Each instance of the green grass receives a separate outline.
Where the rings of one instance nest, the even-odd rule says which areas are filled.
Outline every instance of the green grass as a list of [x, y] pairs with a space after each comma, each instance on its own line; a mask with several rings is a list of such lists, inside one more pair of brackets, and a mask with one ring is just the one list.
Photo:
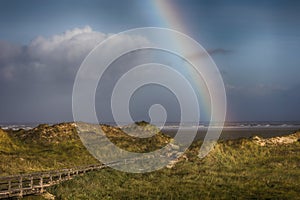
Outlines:
[[19, 130], [21, 131], [4, 131], [0, 129], [0, 176], [19, 174], [20, 173], [27, 173], [39, 171], [43, 171], [66, 168], [98, 163], [98, 161], [89, 154], [81, 142], [78, 137], [71, 138], [57, 137], [57, 140], [49, 141], [41, 139], [42, 134], [39, 132], [45, 129], [40, 127], [34, 132]]
[[[10, 130], [6, 131], [0, 129], [0, 174], [1, 176], [40, 171], [44, 171], [90, 165], [100, 163], [87, 150], [81, 141], [74, 125], [69, 123], [62, 123], [53, 126], [49, 126], [45, 124], [41, 125], [34, 129], [28, 131], [22, 130], [14, 131]], [[135, 152], [148, 152], [164, 146], [171, 139], [168, 137], [161, 134], [156, 127], [142, 123], [139, 127], [135, 126], [126, 126], [127, 130], [134, 129], [140, 131], [157, 132], [157, 134], [151, 138], [143, 139], [131, 137], [124, 133], [121, 129], [104, 125], [101, 126], [110, 140], [121, 148]], [[84, 124], [90, 129], [95, 127], [95, 125]]]
[[300, 143], [298, 142], [292, 144], [284, 145], [262, 147], [248, 140], [238, 140], [234, 141], [228, 141], [219, 143], [211, 153], [202, 160], [197, 157], [200, 142], [194, 143], [192, 147], [187, 153], [188, 161], [183, 160], [176, 164], [175, 168], [169, 169], [165, 168], [161, 170], [144, 174], [133, 174], [121, 172], [111, 169], [106, 169], [96, 172], [92, 172], [86, 175], [50, 188], [49, 192], [55, 195], [59, 199], [300, 199]]
[[[122, 172], [109, 168], [98, 171], [91, 172], [47, 189], [47, 191], [56, 196], [56, 199], [300, 199], [300, 141], [288, 144], [260, 146], [250, 139], [238, 139], [240, 140], [220, 141], [205, 158], [201, 159], [197, 156], [202, 141], [194, 142], [185, 154], [189, 160], [182, 159], [171, 169], [164, 168], [150, 173], [134, 174]], [[0, 139], [0, 167], [2, 175], [62, 168], [88, 164], [97, 162], [86, 150], [72, 128], [65, 132], [58, 127], [41, 127], [34, 132], [0, 132]], [[107, 126], [109, 138], [123, 148], [130, 150], [143, 152], [150, 149], [154, 141], [159, 143], [155, 149], [170, 139], [161, 135], [156, 136], [146, 142], [142, 142], [135, 147], [136, 138], [128, 138], [117, 130]], [[23, 199], [45, 199], [40, 196], [28, 196]]]
[[97, 163], [97, 161], [88, 153], [84, 147], [76, 142], [68, 142], [62, 145], [40, 146], [27, 146], [25, 145], [21, 148], [12, 152], [0, 153], [0, 171], [1, 175], [10, 175], [22, 173], [27, 173], [37, 171], [44, 171], [58, 169], [66, 168], [91, 164]]

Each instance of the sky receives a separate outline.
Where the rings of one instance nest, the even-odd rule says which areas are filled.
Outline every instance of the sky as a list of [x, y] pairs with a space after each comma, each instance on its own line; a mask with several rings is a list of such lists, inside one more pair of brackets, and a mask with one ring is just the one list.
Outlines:
[[[225, 1], [217, 0], [163, 0], [149, 1], [131, 0], [113, 1], [109, 0], [89, 1], [47, 1], [29, 0], [25, 1], [9, 0], [0, 0], [0, 9], [0, 123], [57, 122], [72, 121], [72, 91], [75, 78], [80, 65], [89, 52], [99, 43], [111, 35], [134, 28], [147, 27], [158, 27], [174, 29], [187, 34], [202, 45], [213, 59], [222, 75], [227, 95], [227, 121], [300, 121], [299, 103], [300, 99], [300, 11], [300, 2], [288, 0], [265, 0], [239, 1], [229, 0]], [[160, 102], [167, 107], [169, 121], [175, 121], [179, 119], [178, 103], [172, 94], [162, 88], [150, 89], [150, 92], [137, 92], [134, 105], [130, 105], [135, 120], [148, 120], [148, 109], [151, 104]], [[101, 93], [96, 98], [97, 110], [105, 121], [112, 121], [112, 116], [107, 109], [108, 105], [102, 102], [107, 98]], [[112, 70], [113, 79], [120, 76], [120, 72]], [[131, 42], [137, 42], [137, 38], [132, 38]], [[129, 41], [124, 41], [124, 45], [130, 45]]]

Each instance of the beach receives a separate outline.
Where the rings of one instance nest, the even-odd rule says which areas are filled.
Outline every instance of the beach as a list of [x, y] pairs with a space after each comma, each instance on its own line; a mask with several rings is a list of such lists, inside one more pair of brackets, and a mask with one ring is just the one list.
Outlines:
[[[293, 125], [289, 126], [270, 126], [240, 127], [232, 127], [234, 126], [224, 127], [223, 129], [219, 139], [224, 140], [243, 138], [249, 138], [255, 136], [259, 136], [265, 138], [267, 138], [291, 134], [300, 129], [300, 125]], [[168, 126], [164, 128], [163, 127], [162, 132], [172, 137], [176, 135], [178, 128], [174, 126], [172, 126], [174, 127]], [[197, 133], [197, 134], [194, 140], [203, 140], [207, 132], [207, 127], [199, 127]], [[183, 128], [183, 129], [186, 133], [190, 133], [191, 131], [192, 130], [188, 127]]]

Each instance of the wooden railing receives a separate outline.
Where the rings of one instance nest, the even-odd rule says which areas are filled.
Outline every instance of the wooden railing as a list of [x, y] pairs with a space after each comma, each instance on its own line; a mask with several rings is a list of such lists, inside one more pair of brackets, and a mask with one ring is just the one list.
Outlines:
[[97, 165], [91, 165], [83, 167], [79, 167], [70, 169], [66, 169], [43, 172], [17, 175], [2, 177], [0, 177], [0, 199], [12, 197], [21, 197], [25, 195], [33, 194], [42, 193], [44, 192], [45, 188], [58, 184], [64, 181], [72, 179], [73, 177], [87, 172], [104, 168], [106, 165], [101, 164]]
[[[104, 164], [91, 165], [82, 167], [78, 167], [67, 169], [57, 170], [42, 172], [38, 172], [27, 174], [22, 174], [10, 176], [0, 177], [0, 199], [8, 198], [13, 197], [22, 197], [28, 195], [42, 193], [45, 191], [45, 188], [52, 186], [71, 179], [76, 176], [91, 171], [102, 169], [106, 167], [110, 167], [117, 166], [123, 164], [135, 163], [137, 161], [146, 159], [144, 157], [139, 157], [135, 158], [129, 158], [125, 159]], [[153, 158], [153, 156], [147, 156], [148, 159]]]

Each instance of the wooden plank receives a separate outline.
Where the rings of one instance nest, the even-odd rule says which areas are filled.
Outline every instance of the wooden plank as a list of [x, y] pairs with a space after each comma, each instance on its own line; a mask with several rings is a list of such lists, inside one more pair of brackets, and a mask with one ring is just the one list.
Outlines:
[[23, 178], [21, 175], [19, 178], [19, 187], [20, 191], [19, 196], [22, 197], [23, 195]]
[[43, 190], [43, 177], [41, 175], [40, 180], [41, 193], [45, 192]]
[[32, 194], [40, 193], [44, 192], [44, 189], [53, 185], [61, 183], [63, 181], [69, 180], [78, 175], [83, 174], [87, 172], [106, 167], [105, 165], [101, 164], [99, 165], [88, 165], [90, 166], [72, 168], [68, 169], [54, 170], [46, 172], [37, 172], [26, 174], [22, 174], [3, 177], [0, 177], [0, 198], [17, 197], [21, 197], [25, 195]]
[[33, 176], [31, 176], [30, 179], [30, 187], [32, 190], [33, 186]]
[[10, 196], [11, 193], [11, 180], [9, 180], [8, 183], [8, 192]]

